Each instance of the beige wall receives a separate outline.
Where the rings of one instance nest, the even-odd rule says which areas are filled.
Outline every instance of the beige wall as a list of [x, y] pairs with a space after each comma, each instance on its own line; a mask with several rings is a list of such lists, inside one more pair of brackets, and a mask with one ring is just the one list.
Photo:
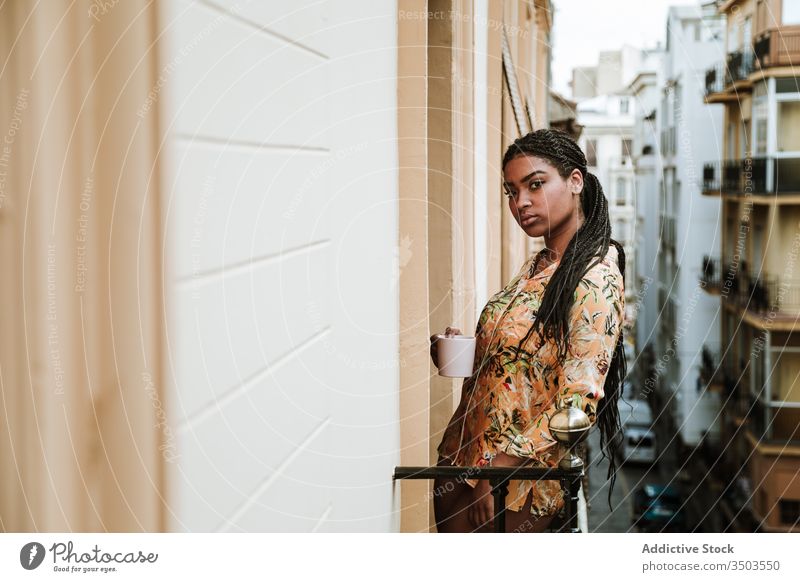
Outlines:
[[92, 13], [91, 1], [39, 3], [9, 2], [0, 5], [0, 43], [4, 67], [0, 72], [0, 131], [7, 147], [0, 221], [2, 242], [3, 300], [0, 304], [0, 378], [4, 400], [0, 431], [0, 529], [7, 531], [158, 531], [164, 528], [164, 458], [160, 450], [168, 438], [157, 426], [167, 400], [164, 387], [162, 310], [160, 270], [161, 204], [157, 155], [160, 136], [158, 115], [138, 118], [135, 110], [146, 102], [157, 77], [153, 42], [158, 34], [153, 6], [145, 1], [120, 2], [108, 11]]
[[[401, 238], [411, 238], [421, 254], [414, 253], [410, 267], [404, 270], [401, 279], [401, 358], [414, 363], [401, 371], [401, 459], [404, 465], [434, 465], [440, 437], [460, 397], [462, 382], [439, 377], [427, 356], [428, 336], [453, 324], [469, 334], [473, 333], [481, 306], [475, 300], [479, 288], [482, 296], [494, 294], [515, 273], [534, 245], [521, 231], [510, 215], [500, 188], [500, 163], [505, 147], [518, 136], [503, 79], [500, 21], [510, 27], [509, 40], [523, 96], [527, 98], [541, 126], [546, 126], [545, 78], [534, 73], [549, 57], [532, 51], [546, 49], [543, 33], [530, 29], [538, 23], [549, 26], [549, 20], [538, 15], [532, 3], [508, 0], [489, 3], [486, 18], [477, 18], [472, 0], [400, 1], [398, 10], [460, 15], [456, 21], [436, 17], [424, 23], [414, 19], [398, 19], [399, 55], [398, 119], [400, 136]], [[403, 482], [401, 530], [424, 531], [433, 529], [430, 482]], [[485, 118], [486, 127], [485, 160], [475, 157], [474, 124]], [[486, 26], [487, 55], [474, 54], [473, 40], [477, 26]], [[487, 110], [475, 111], [475, 91], [483, 91]], [[485, 86], [475, 83], [475, 67], [485, 67], [487, 82]], [[475, 268], [477, 252], [486, 255], [486, 271], [478, 272]], [[474, 182], [474, 170], [480, 164], [486, 176], [486, 184]], [[486, 248], [475, 245], [475, 233], [480, 229], [486, 232]], [[427, 313], [421, 310], [421, 298], [427, 298]], [[485, 215], [476, 214], [476, 206], [486, 207]], [[422, 448], [421, 435], [425, 436], [427, 451]], [[418, 49], [426, 41], [427, 51]]]

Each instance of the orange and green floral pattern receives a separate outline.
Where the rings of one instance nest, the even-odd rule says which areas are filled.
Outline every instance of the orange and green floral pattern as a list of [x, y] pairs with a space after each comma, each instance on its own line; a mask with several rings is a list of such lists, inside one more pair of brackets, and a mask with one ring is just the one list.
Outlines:
[[[476, 328], [476, 355], [472, 376], [464, 381], [460, 403], [449, 423], [438, 449], [439, 454], [459, 466], [486, 466], [499, 452], [526, 459], [525, 465], [555, 467], [559, 462], [557, 442], [549, 432], [549, 419], [567, 398], [585, 411], [594, 426], [598, 401], [604, 397], [603, 388], [624, 318], [624, 283], [618, 264], [618, 251], [612, 244], [605, 258], [588, 271], [577, 287], [570, 316], [569, 356], [560, 363], [555, 356], [556, 348], [552, 339], [545, 341], [534, 331], [520, 347], [539, 308], [544, 291], [559, 262], [553, 263], [534, 276], [529, 275], [537, 256], [531, 256], [507, 286], [491, 298], [483, 309]], [[531, 514], [538, 517], [558, 512], [563, 505], [563, 494], [559, 481], [514, 480], [510, 482], [506, 506], [515, 512], [522, 509], [529, 491], [533, 491]], [[473, 488], [478, 481], [469, 478], [467, 482]]]

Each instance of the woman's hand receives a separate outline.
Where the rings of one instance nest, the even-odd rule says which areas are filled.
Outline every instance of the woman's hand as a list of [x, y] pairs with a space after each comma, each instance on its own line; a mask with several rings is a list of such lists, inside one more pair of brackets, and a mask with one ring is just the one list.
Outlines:
[[494, 505], [494, 499], [491, 493], [491, 486], [489, 480], [481, 479], [477, 483], [472, 492], [472, 498], [468, 508], [468, 518], [473, 528], [479, 529], [484, 526], [493, 527]]
[[[489, 480], [485, 479], [480, 479], [472, 493], [472, 501], [469, 506], [468, 517], [473, 527], [477, 529], [485, 525], [493, 528], [494, 506], [494, 499], [491, 493], [491, 486]], [[526, 463], [527, 459], [511, 456], [499, 451], [492, 461], [491, 467], [514, 467], [522, 465]]]
[[[436, 343], [438, 338], [436, 336], [439, 334], [435, 334], [430, 337], [431, 346], [430, 351], [431, 357], [435, 367], [439, 368], [438, 361], [438, 351]], [[447, 327], [445, 331], [445, 336], [449, 337], [462, 334], [460, 329], [453, 327]]]

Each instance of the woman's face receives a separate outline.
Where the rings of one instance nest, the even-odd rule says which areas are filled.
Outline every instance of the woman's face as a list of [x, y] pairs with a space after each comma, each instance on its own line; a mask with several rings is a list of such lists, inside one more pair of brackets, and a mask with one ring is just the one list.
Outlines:
[[531, 237], [542, 236], [553, 238], [566, 231], [576, 231], [582, 216], [580, 205], [580, 195], [583, 185], [583, 178], [579, 170], [575, 169], [566, 180], [560, 176], [557, 170], [548, 160], [533, 155], [520, 155], [508, 162], [503, 170], [505, 188], [511, 213], [524, 231]]

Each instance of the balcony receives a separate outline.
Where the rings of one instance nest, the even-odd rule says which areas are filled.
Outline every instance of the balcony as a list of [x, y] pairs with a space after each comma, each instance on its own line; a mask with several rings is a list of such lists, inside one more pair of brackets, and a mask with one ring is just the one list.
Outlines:
[[774, 196], [800, 194], [800, 158], [792, 157], [754, 157], [735, 160], [725, 160], [705, 163], [703, 167], [702, 190], [704, 195], [724, 195], [743, 196], [747, 195]]
[[718, 63], [706, 71], [705, 80], [705, 97], [708, 102], [715, 102], [738, 99], [740, 90], [750, 90], [751, 84], [748, 77], [755, 71], [756, 63], [754, 51], [747, 49], [733, 52], [728, 54], [725, 61]]
[[721, 288], [722, 278], [721, 279], [722, 268], [721, 263], [719, 258], [713, 258], [705, 254], [702, 260], [701, 274], [699, 279], [704, 289], [710, 293], [719, 293]]
[[800, 313], [800, 279], [791, 279], [762, 274], [757, 276], [739, 272], [734, 274], [723, 283], [723, 287], [730, 283], [730, 293], [724, 294], [727, 299], [736, 303], [742, 308], [762, 314], [770, 312]]
[[747, 80], [754, 69], [755, 60], [753, 51], [748, 50], [732, 52], [727, 55], [726, 84], [728, 86], [734, 85], [738, 82]]
[[723, 93], [725, 86], [725, 67], [722, 63], [718, 63], [706, 72], [705, 79], [705, 96], [707, 97], [714, 94]]
[[724, 304], [730, 309], [742, 310], [744, 321], [757, 328], [792, 331], [799, 322], [800, 308], [800, 279], [796, 278], [779, 277], [763, 272], [757, 275], [748, 273], [746, 269], [737, 269], [736, 265], [724, 265], [721, 273], [720, 292]]
[[702, 383], [710, 390], [723, 390], [725, 383], [725, 371], [723, 368], [719, 354], [711, 350], [708, 346], [704, 345], [701, 352], [700, 377]]
[[791, 26], [783, 26], [778, 29], [770, 30], [758, 36], [754, 44], [754, 54], [756, 61], [756, 66], [761, 68], [783, 66], [795, 66], [800, 60], [800, 24]]

